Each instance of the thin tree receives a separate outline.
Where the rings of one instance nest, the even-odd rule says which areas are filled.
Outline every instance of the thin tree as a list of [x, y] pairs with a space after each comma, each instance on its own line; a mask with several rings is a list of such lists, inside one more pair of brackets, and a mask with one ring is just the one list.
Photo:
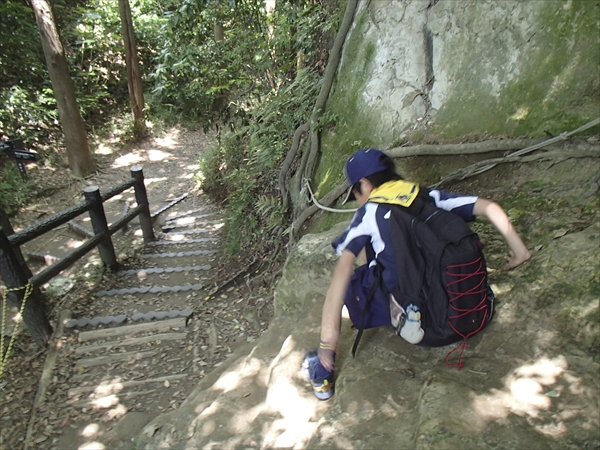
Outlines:
[[42, 45], [57, 105], [59, 116], [65, 139], [69, 168], [74, 176], [83, 178], [96, 171], [96, 164], [90, 152], [82, 118], [80, 112], [79, 106], [76, 99], [74, 86], [70, 76], [66, 59], [60, 38], [50, 6], [46, 0], [32, 0], [32, 6], [41, 38]]
[[134, 135], [138, 138], [146, 136], [147, 132], [145, 121], [143, 86], [139, 63], [130, 7], [128, 0], [119, 0], [119, 11], [121, 19], [122, 29], [122, 34], [125, 51], [125, 56], [127, 71], [127, 78], [129, 95], [134, 121]]

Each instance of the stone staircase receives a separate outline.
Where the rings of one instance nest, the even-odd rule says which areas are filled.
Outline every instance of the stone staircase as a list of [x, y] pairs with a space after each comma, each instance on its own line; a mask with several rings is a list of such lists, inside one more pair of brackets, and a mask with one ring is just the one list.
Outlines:
[[[123, 435], [134, 436], [140, 427], [157, 415], [177, 408], [207, 372], [225, 359], [236, 345], [236, 340], [246, 342], [244, 321], [229, 317], [228, 305], [232, 300], [228, 294], [220, 294], [216, 300], [210, 296], [215, 293], [214, 261], [219, 250], [220, 211], [203, 198], [196, 196], [178, 200], [154, 214], [156, 241], [139, 249], [136, 255], [127, 259], [119, 272], [105, 275], [88, 304], [74, 307], [70, 317], [64, 320], [63, 344], [58, 357], [56, 380], [65, 387], [62, 393], [70, 419], [56, 448], [97, 441], [108, 448], [122, 443]], [[221, 335], [220, 331], [225, 327], [242, 332], [239, 339]], [[90, 424], [96, 424], [92, 435], [85, 431]]]

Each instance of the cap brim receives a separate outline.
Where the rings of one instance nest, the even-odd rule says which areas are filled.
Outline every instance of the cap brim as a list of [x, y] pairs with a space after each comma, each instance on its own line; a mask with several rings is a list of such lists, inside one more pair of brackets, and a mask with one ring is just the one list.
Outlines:
[[355, 201], [356, 199], [353, 193], [353, 191], [352, 187], [350, 187], [345, 195], [342, 205], [344, 205], [351, 201]]

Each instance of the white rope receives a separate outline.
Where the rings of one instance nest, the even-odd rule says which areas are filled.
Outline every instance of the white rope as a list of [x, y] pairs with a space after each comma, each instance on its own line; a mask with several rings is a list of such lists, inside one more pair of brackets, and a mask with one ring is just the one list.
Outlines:
[[559, 135], [541, 143], [531, 146], [513, 153], [508, 156], [519, 156], [530, 152], [535, 150], [552, 144], [559, 141], [568, 139], [572, 135], [579, 133], [599, 124], [600, 124], [600, 118], [598, 118], [582, 126], [577, 129], [570, 132], [564, 132]]
[[320, 204], [315, 197], [311, 188], [308, 180], [305, 180], [308, 189], [311, 197], [311, 199], [316, 206], [321, 209], [329, 212], [340, 213], [353, 213], [357, 211], [357, 209], [338, 209], [330, 208]]

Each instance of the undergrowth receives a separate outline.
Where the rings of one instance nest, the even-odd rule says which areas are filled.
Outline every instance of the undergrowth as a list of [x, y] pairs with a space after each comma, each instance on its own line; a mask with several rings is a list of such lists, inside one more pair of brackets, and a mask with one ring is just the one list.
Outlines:
[[293, 135], [297, 127], [308, 120], [319, 91], [320, 77], [317, 73], [304, 69], [291, 84], [272, 94], [255, 107], [246, 122], [238, 121], [227, 130], [220, 133], [214, 145], [200, 161], [200, 169], [197, 175], [203, 189], [216, 200], [224, 202], [226, 209], [224, 230], [226, 253], [231, 256], [240, 252], [279, 248], [286, 236], [288, 215], [281, 201], [278, 183], [280, 166], [291, 146]]
[[31, 179], [23, 180], [13, 160], [9, 159], [5, 154], [0, 157], [0, 205], [2, 205], [6, 214], [10, 216], [19, 208], [27, 204], [34, 190], [34, 181]]

